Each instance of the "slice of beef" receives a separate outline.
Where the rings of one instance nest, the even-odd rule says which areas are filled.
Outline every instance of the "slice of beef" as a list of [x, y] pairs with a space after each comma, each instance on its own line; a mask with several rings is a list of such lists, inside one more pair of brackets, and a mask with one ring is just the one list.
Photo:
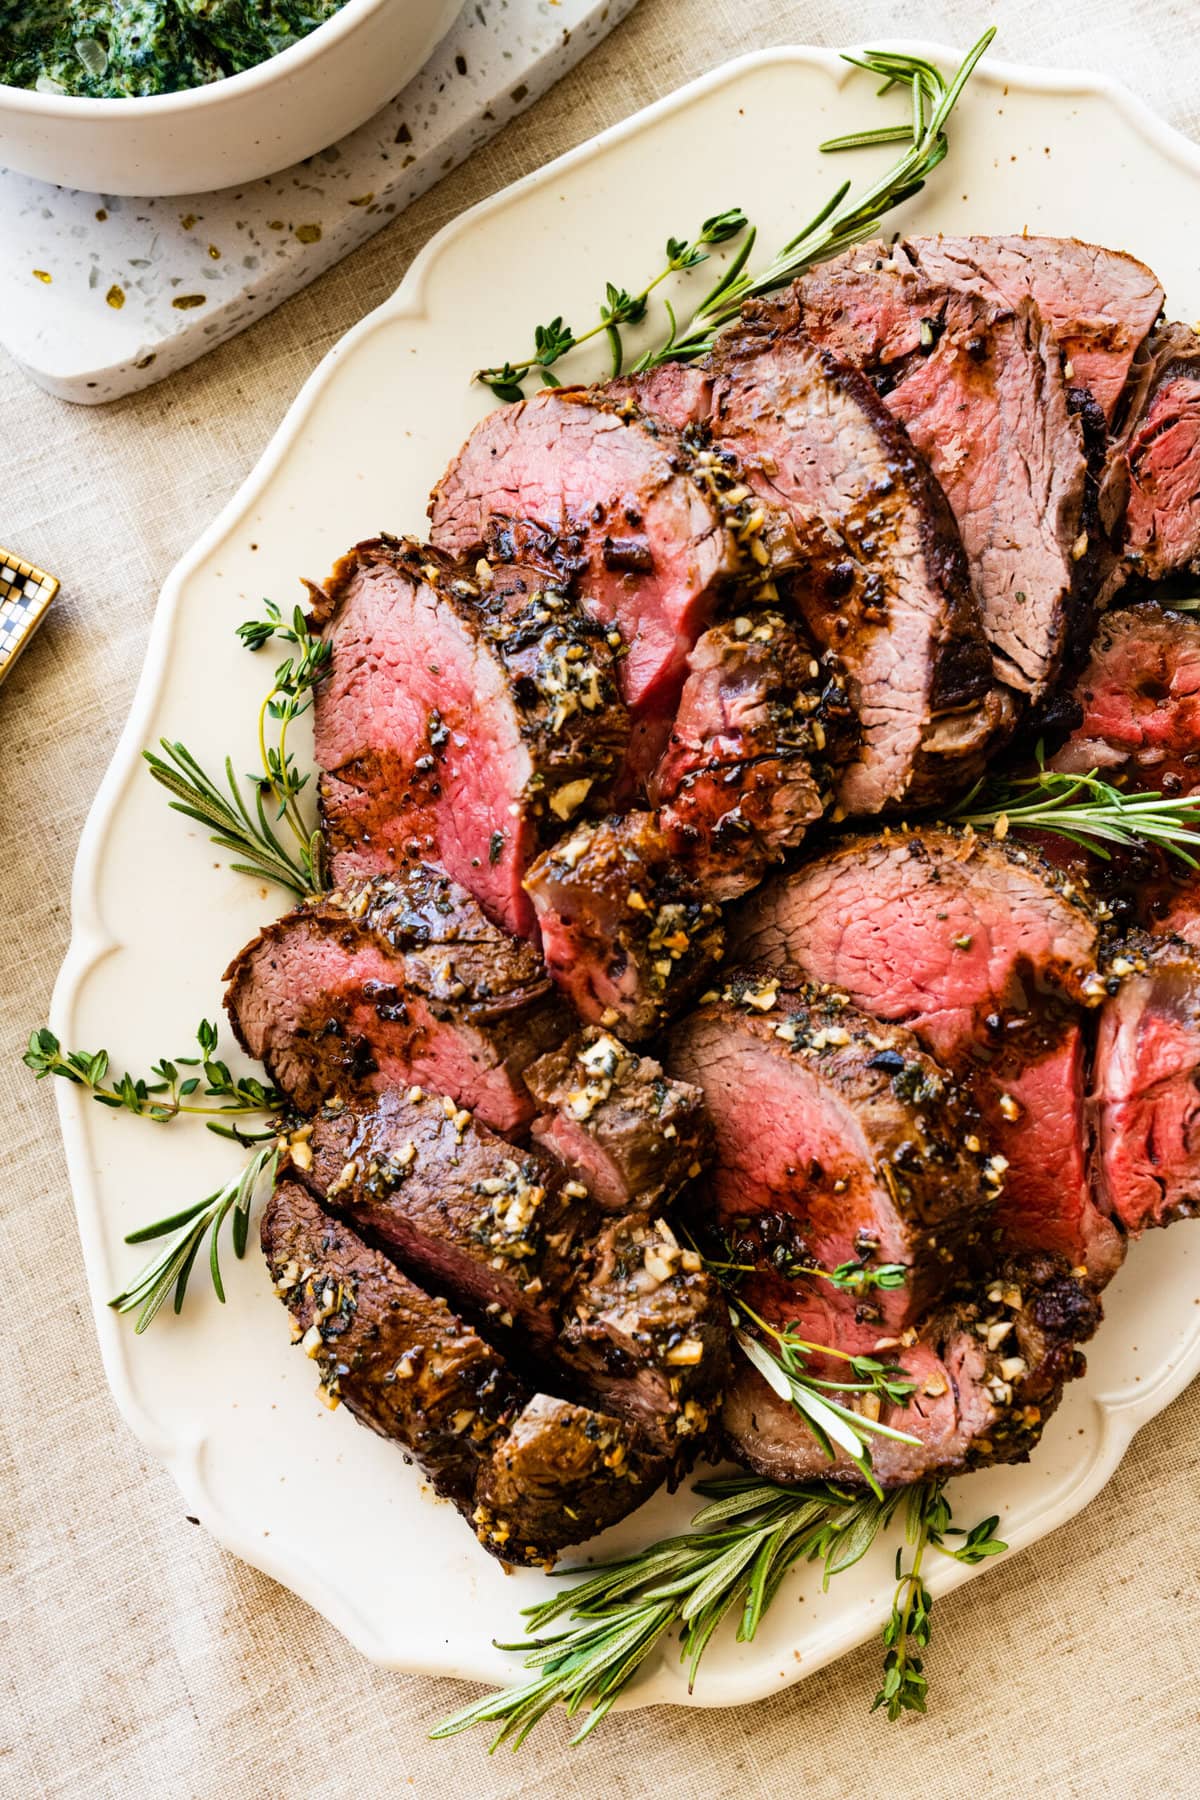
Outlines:
[[267, 1066], [273, 1080], [301, 1112], [311, 1112], [327, 1100], [379, 1092], [398, 1084], [427, 1081], [500, 1131], [517, 1130], [535, 1110], [521, 1077], [529, 1064], [564, 1040], [571, 1028], [569, 1011], [556, 995], [538, 952], [493, 925], [468, 893], [439, 871], [416, 865], [392, 876], [360, 881], [297, 908], [259, 933], [226, 970], [226, 1008], [241, 1046]]
[[693, 476], [691, 455], [677, 433], [625, 400], [619, 404], [589, 390], [558, 388], [492, 412], [477, 426], [433, 493], [430, 509], [433, 541], [451, 551], [472, 556], [514, 521], [523, 553], [530, 542], [524, 521], [541, 530], [548, 545], [562, 546], [577, 573], [582, 603], [606, 625], [616, 625], [628, 653], [621, 666], [622, 692], [635, 718], [670, 716], [682, 683], [687, 655], [711, 616], [724, 583], [748, 561], [735, 531], [726, 526], [726, 504]]
[[1152, 582], [1177, 573], [1200, 572], [1200, 338], [1190, 325], [1168, 324], [1154, 334], [1135, 364], [1128, 418], [1119, 439], [1127, 488], [1123, 541], [1124, 559], [1121, 575]]
[[515, 1150], [445, 1098], [414, 1090], [384, 1094], [370, 1108], [338, 1109], [315, 1121], [302, 1158], [315, 1194], [392, 1253], [416, 1278], [447, 1293], [515, 1352], [558, 1362], [585, 1397], [633, 1424], [642, 1440], [682, 1469], [701, 1446], [723, 1393], [727, 1368], [728, 1315], [719, 1287], [694, 1253], [681, 1250], [666, 1222], [637, 1215], [607, 1220], [592, 1207], [580, 1182], [566, 1181], [551, 1159], [537, 1150]]
[[729, 1316], [724, 1293], [695, 1250], [681, 1245], [663, 1217], [634, 1213], [607, 1221], [589, 1243], [587, 1256], [565, 1309], [559, 1355], [582, 1379], [589, 1398], [628, 1423], [656, 1451], [671, 1458], [672, 1473], [685, 1469], [710, 1440], [729, 1378]]
[[838, 800], [847, 813], [866, 813], [935, 801], [969, 780], [1009, 719], [1009, 707], [992, 688], [991, 663], [954, 518], [926, 463], [861, 373], [808, 338], [795, 295], [753, 305], [717, 342], [705, 379], [684, 386], [672, 377], [650, 376], [646, 405], [691, 404], [708, 422], [716, 444], [737, 455], [746, 481], [763, 501], [788, 512], [807, 562], [794, 580], [795, 598], [816, 644], [841, 658], [862, 729], [862, 743], [839, 777]]
[[615, 689], [613, 648], [598, 625], [558, 588], [497, 590], [489, 564], [481, 562], [470, 578], [443, 556], [409, 540], [379, 539], [360, 544], [338, 562], [314, 612], [333, 644], [330, 673], [315, 695], [315, 751], [321, 770], [321, 807], [334, 880], [393, 871], [416, 859], [437, 863], [474, 894], [490, 917], [520, 935], [531, 935], [534, 917], [521, 880], [541, 844], [585, 808], [602, 799], [622, 765], [628, 740], [628, 718]]
[[1076, 582], [1088, 546], [1084, 515], [1087, 470], [1080, 424], [1070, 411], [1057, 340], [1030, 298], [1011, 305], [929, 277], [907, 243], [866, 245], [814, 270], [796, 286], [808, 331], [868, 374], [942, 485], [961, 533], [998, 679], [1032, 702], [1039, 702], [1058, 675], [1075, 613], [1086, 611], [1091, 597]]
[[490, 1347], [444, 1303], [414, 1286], [389, 1260], [321, 1208], [304, 1187], [285, 1179], [264, 1212], [260, 1236], [276, 1291], [293, 1316], [295, 1338], [318, 1367], [321, 1395], [330, 1405], [342, 1400], [363, 1424], [405, 1447], [437, 1490], [458, 1507], [485, 1548], [506, 1562], [543, 1562], [628, 1514], [660, 1483], [664, 1465], [639, 1447], [616, 1419], [547, 1395], [531, 1393]]
[[[728, 1260], [763, 1269], [769, 1286], [785, 1288], [790, 1318], [823, 1322], [826, 1308], [841, 1316], [837, 1341], [858, 1335], [853, 1351], [866, 1350], [881, 1332], [905, 1329], [943, 1293], [959, 1262], [989, 1225], [997, 1182], [980, 1152], [963, 1147], [972, 1126], [948, 1080], [910, 1033], [866, 1017], [837, 993], [807, 986], [781, 987], [780, 977], [738, 970], [715, 997], [671, 1029], [667, 1066], [702, 1089], [717, 1139], [707, 1220], [728, 1246]], [[790, 1274], [792, 1268], [833, 1270], [856, 1261], [901, 1264], [907, 1272], [903, 1287], [872, 1291], [867, 1301], [812, 1274]]]
[[1099, 623], [1089, 659], [1071, 691], [1083, 714], [1077, 729], [1050, 761], [1054, 770], [1085, 774], [1097, 769], [1108, 781], [1119, 775], [1125, 783], [1174, 795], [1190, 792], [1200, 778], [1200, 620], [1147, 602], [1106, 614]]
[[931, 280], [987, 295], [994, 292], [1013, 307], [1030, 296], [1054, 332], [1066, 362], [1069, 380], [1090, 390], [1110, 423], [1115, 417], [1134, 357], [1161, 312], [1165, 292], [1151, 270], [1132, 256], [1074, 239], [999, 235], [918, 237], [907, 240], [908, 252]]
[[904, 1024], [972, 1092], [984, 1120], [983, 1139], [1008, 1169], [997, 1217], [1006, 1246], [1061, 1252], [1099, 1283], [1110, 1276], [1123, 1258], [1123, 1239], [1090, 1192], [1084, 1150], [1083, 1113], [1084, 1051], [1080, 1009], [1100, 1003], [1107, 989], [1097, 966], [1098, 928], [1083, 887], [1030, 851], [967, 832], [924, 828], [848, 839], [787, 877], [770, 882], [747, 902], [734, 933], [739, 954], [774, 967], [797, 963], [816, 981], [834, 983], [876, 1018]]
[[833, 769], [849, 755], [856, 736], [841, 674], [829, 652], [818, 658], [803, 629], [772, 610], [741, 615], [708, 629], [689, 658], [689, 673], [667, 747], [648, 783], [647, 793], [679, 859], [709, 895], [724, 902], [753, 888], [769, 866], [797, 847], [832, 798]]
[[386, 1248], [416, 1279], [450, 1296], [474, 1316], [514, 1328], [539, 1356], [554, 1355], [559, 1310], [593, 1222], [577, 1192], [565, 1192], [557, 1168], [538, 1151], [517, 1148], [491, 1132], [453, 1099], [415, 1087], [382, 1092], [372, 1104], [328, 1109], [313, 1121], [303, 1176], [318, 1198]]
[[633, 1042], [651, 1034], [663, 1018], [677, 1012], [701, 983], [723, 949], [724, 933], [719, 910], [678, 868], [669, 838], [650, 814], [637, 812], [582, 826], [543, 853], [530, 870], [526, 884], [535, 906], [548, 970], [584, 1020], [611, 1028]]
[[[1086, 1361], [1077, 1346], [1091, 1336], [1099, 1321], [1100, 1307], [1088, 1289], [1068, 1273], [1060, 1258], [1038, 1256], [1004, 1262], [998, 1274], [936, 1311], [913, 1341], [884, 1340], [880, 1350], [917, 1388], [902, 1406], [883, 1402], [880, 1421], [920, 1438], [918, 1446], [876, 1437], [869, 1438], [873, 1471], [881, 1486], [892, 1487], [923, 1478], [943, 1478], [988, 1464], [1026, 1461], [1060, 1400], [1065, 1382], [1083, 1374]], [[727, 1446], [740, 1462], [768, 1479], [789, 1483], [820, 1477], [861, 1485], [861, 1471], [840, 1451], [831, 1463], [797, 1412], [741, 1357], [723, 1415]]]
[[667, 1078], [660, 1063], [647, 1054], [635, 1052], [599, 1028], [590, 1027], [564, 1047], [542, 1058], [525, 1071], [525, 1082], [541, 1111], [531, 1127], [534, 1139], [586, 1187], [592, 1200], [607, 1212], [656, 1212], [670, 1205], [687, 1183], [700, 1175], [711, 1154], [711, 1130], [700, 1091], [690, 1084]]
[[1185, 943], [1168, 938], [1131, 940], [1114, 966], [1126, 976], [1100, 1013], [1089, 1105], [1093, 1144], [1092, 1173], [1110, 1209], [1130, 1235], [1194, 1215], [1200, 1207], [1200, 953]]

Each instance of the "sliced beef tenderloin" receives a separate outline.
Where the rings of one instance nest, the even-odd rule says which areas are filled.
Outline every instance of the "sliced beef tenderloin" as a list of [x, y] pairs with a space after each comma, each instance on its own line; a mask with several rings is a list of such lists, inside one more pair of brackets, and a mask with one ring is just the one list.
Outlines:
[[627, 1515], [660, 1483], [665, 1465], [636, 1444], [619, 1420], [528, 1389], [485, 1342], [446, 1305], [413, 1285], [389, 1260], [321, 1208], [304, 1187], [285, 1179], [262, 1216], [262, 1245], [277, 1292], [292, 1314], [294, 1335], [320, 1371], [320, 1393], [330, 1405], [343, 1401], [361, 1422], [411, 1453], [438, 1492], [456, 1504], [485, 1548], [506, 1562], [540, 1563]]
[[741, 501], [728, 502], [709, 478], [697, 479], [691, 451], [671, 427], [642, 413], [632, 400], [581, 389], [558, 389], [494, 411], [477, 426], [435, 490], [430, 507], [434, 543], [468, 556], [512, 530], [522, 555], [528, 552], [531, 525], [548, 547], [561, 546], [576, 573], [581, 601], [605, 626], [616, 626], [627, 652], [619, 668], [623, 694], [638, 724], [670, 718], [682, 684], [687, 655], [709, 621], [728, 578], [756, 565], [742, 544]]
[[804, 629], [773, 610], [741, 615], [708, 629], [689, 658], [689, 673], [668, 743], [646, 789], [678, 858], [709, 895], [724, 902], [756, 886], [768, 867], [796, 848], [832, 799], [833, 769], [846, 759], [856, 738], [842, 674], [830, 652], [817, 657]]
[[634, 1051], [598, 1027], [592, 1027], [525, 1070], [525, 1083], [541, 1110], [532, 1125], [533, 1138], [588, 1190], [590, 1198], [606, 1212], [656, 1212], [670, 1205], [687, 1183], [700, 1175], [711, 1154], [711, 1131], [700, 1090], [688, 1083], [670, 1079], [652, 1056]]
[[[667, 1067], [701, 1088], [716, 1134], [716, 1156], [709, 1183], [708, 1225], [728, 1248], [727, 1260], [763, 1271], [746, 1277], [745, 1295], [756, 1307], [766, 1291], [784, 1293], [788, 1319], [800, 1319], [815, 1340], [866, 1351], [882, 1332], [904, 1330], [930, 1308], [989, 1225], [997, 1183], [983, 1155], [964, 1146], [972, 1128], [949, 1081], [908, 1032], [867, 1018], [838, 993], [802, 985], [783, 988], [779, 977], [738, 970], [715, 997], [670, 1030]], [[861, 1294], [836, 1288], [817, 1273], [857, 1262], [902, 1265], [904, 1285]]]
[[650, 814], [637, 812], [581, 826], [545, 852], [531, 868], [526, 883], [536, 911], [548, 970], [585, 1021], [609, 1027], [634, 1042], [647, 1036], [689, 999], [723, 951], [724, 933], [719, 910], [677, 866], [670, 839]]
[[[1057, 338], [1065, 361], [1068, 380], [1090, 390], [1110, 423], [1116, 415], [1133, 359], [1157, 320], [1165, 294], [1153, 271], [1130, 255], [1073, 239], [999, 235], [914, 237], [906, 241], [906, 250], [928, 278], [940, 283], [999, 297], [1015, 308], [1025, 297], [1032, 298]], [[859, 254], [887, 254], [880, 246], [867, 246]]]
[[1168, 323], [1150, 339], [1134, 366], [1134, 384], [1119, 445], [1127, 491], [1123, 538], [1123, 564], [1107, 590], [1112, 593], [1122, 580], [1155, 581], [1177, 573], [1200, 572], [1200, 338], [1191, 326]]
[[[1038, 1256], [1004, 1262], [998, 1274], [938, 1309], [914, 1337], [883, 1342], [879, 1350], [915, 1388], [902, 1404], [882, 1403], [880, 1421], [921, 1440], [915, 1445], [874, 1436], [869, 1439], [873, 1472], [882, 1486], [891, 1487], [924, 1478], [940, 1479], [988, 1464], [1026, 1461], [1060, 1400], [1065, 1382], [1083, 1374], [1086, 1361], [1077, 1346], [1092, 1335], [1101, 1316], [1097, 1301], [1057, 1257]], [[862, 1472], [840, 1451], [832, 1464], [799, 1415], [748, 1362], [739, 1356], [723, 1416], [727, 1447], [740, 1462], [768, 1479], [788, 1483], [824, 1477], [859, 1485]], [[827, 1364], [827, 1373], [837, 1380], [844, 1365]]]
[[298, 1152], [306, 1181], [320, 1199], [378, 1242], [421, 1282], [449, 1295], [474, 1316], [513, 1330], [540, 1355], [553, 1355], [562, 1298], [575, 1279], [577, 1259], [593, 1221], [577, 1187], [566, 1190], [555, 1165], [538, 1151], [517, 1148], [491, 1132], [453, 1099], [415, 1087], [382, 1092], [372, 1104], [329, 1108], [313, 1121], [306, 1151]]
[[925, 828], [847, 839], [786, 878], [773, 881], [747, 902], [734, 933], [739, 954], [773, 966], [798, 964], [816, 981], [835, 983], [872, 1016], [905, 1025], [973, 1094], [985, 1123], [981, 1138], [1007, 1169], [997, 1220], [1006, 1246], [1061, 1252], [1099, 1283], [1112, 1275], [1124, 1255], [1121, 1235], [1091, 1194], [1086, 1165], [1083, 1123], [1084, 1051], [1080, 1011], [1103, 1000], [1107, 986], [1097, 966], [1098, 926], [1083, 887], [1030, 851], [967, 832]]
[[1088, 1107], [1092, 1129], [1093, 1175], [1110, 1209], [1131, 1236], [1200, 1211], [1200, 951], [1176, 939], [1164, 937], [1129, 941], [1113, 966], [1125, 977], [1100, 1013]]
[[1190, 792], [1200, 781], [1200, 620], [1147, 601], [1106, 614], [1099, 623], [1088, 662], [1071, 690], [1083, 717], [1067, 741], [1051, 759], [1051, 767], [1062, 772], [1086, 774], [1096, 769], [1108, 781], [1119, 775], [1125, 783], [1175, 796]]
[[469, 578], [446, 558], [409, 540], [380, 539], [360, 544], [338, 563], [315, 609], [332, 643], [331, 671], [316, 693], [315, 750], [321, 769], [321, 807], [334, 880], [393, 871], [416, 859], [436, 863], [475, 895], [489, 916], [518, 935], [531, 935], [534, 917], [521, 880], [542, 842], [602, 798], [624, 762], [629, 722], [614, 682], [614, 651], [601, 628], [558, 588], [498, 589], [486, 561]]
[[1030, 298], [1011, 305], [928, 277], [906, 243], [867, 245], [813, 271], [796, 288], [809, 333], [867, 372], [943, 487], [961, 534], [999, 680], [1023, 698], [1039, 703], [1057, 677], [1076, 614], [1086, 610], [1091, 598], [1077, 580], [1088, 545], [1084, 513], [1087, 475], [1081, 426], [1070, 411], [1057, 340]]
[[328, 1100], [369, 1094], [416, 1081], [448, 1094], [501, 1132], [527, 1124], [535, 1108], [521, 1078], [528, 1065], [564, 1040], [571, 1029], [570, 1011], [557, 996], [537, 951], [491, 924], [472, 897], [440, 871], [417, 865], [392, 876], [359, 881], [297, 908], [259, 933], [226, 970], [226, 1008], [239, 1041], [301, 1112], [311, 1112]]
[[444, 1291], [517, 1355], [555, 1360], [569, 1385], [634, 1426], [639, 1437], [682, 1469], [702, 1445], [726, 1384], [728, 1323], [720, 1288], [692, 1251], [681, 1251], [666, 1221], [637, 1214], [609, 1220], [590, 1205], [585, 1189], [538, 1150], [515, 1150], [445, 1098], [414, 1090], [384, 1094], [370, 1108], [338, 1109], [314, 1122], [302, 1156], [306, 1180], [320, 1198], [381, 1244], [417, 1279]]
[[[718, 341], [704, 379], [673, 393], [677, 405], [688, 395], [720, 448], [737, 455], [745, 480], [763, 502], [789, 514], [806, 561], [791, 585], [816, 645], [842, 659], [862, 731], [861, 744], [839, 776], [838, 799], [846, 813], [866, 813], [934, 801], [968, 781], [1008, 720], [1009, 708], [992, 687], [991, 661], [953, 516], [926, 463], [863, 375], [806, 335], [796, 298], [756, 303]], [[668, 405], [654, 386], [645, 403]]]
[[653, 1449], [671, 1458], [673, 1472], [686, 1468], [710, 1440], [729, 1377], [729, 1315], [722, 1289], [694, 1250], [681, 1245], [663, 1217], [634, 1213], [607, 1221], [589, 1243], [586, 1260], [564, 1311], [559, 1353], [566, 1366], [582, 1378], [588, 1397], [629, 1424]]

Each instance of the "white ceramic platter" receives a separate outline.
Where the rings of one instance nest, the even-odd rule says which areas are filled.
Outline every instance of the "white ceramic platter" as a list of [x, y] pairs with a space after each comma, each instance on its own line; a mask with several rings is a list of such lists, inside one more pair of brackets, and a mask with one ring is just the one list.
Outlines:
[[[427, 490], [487, 402], [469, 372], [520, 348], [547, 314], [589, 319], [606, 278], [631, 286], [656, 268], [667, 234], [689, 235], [706, 215], [740, 202], [757, 218], [764, 250], [787, 239], [844, 174], [865, 182], [879, 153], [823, 159], [820, 140], [880, 120], [872, 82], [825, 51], [796, 48], [755, 55], [717, 71], [465, 215], [430, 244], [394, 297], [345, 338], [307, 383], [254, 474], [166, 584], [131, 718], [84, 833], [73, 887], [74, 939], [56, 991], [52, 1026], [71, 1046], [105, 1046], [137, 1066], [182, 1049], [197, 1018], [216, 1015], [224, 963], [282, 903], [280, 896], [226, 870], [201, 832], [167, 811], [138, 754], [163, 734], [183, 739], [209, 767], [254, 765], [253, 724], [271, 655], [248, 656], [232, 634], [267, 594], [290, 606], [301, 573], [320, 577], [349, 542], [383, 528], [421, 531]], [[512, 1675], [513, 1660], [490, 1645], [546, 1587], [541, 1573], [505, 1577], [448, 1506], [435, 1503], [397, 1450], [316, 1402], [312, 1364], [289, 1347], [287, 1322], [255, 1253], [231, 1271], [223, 1310], [198, 1276], [181, 1318], [163, 1317], [142, 1340], [104, 1305], [139, 1261], [121, 1235], [225, 1180], [238, 1152], [186, 1123], [162, 1129], [99, 1109], [60, 1083], [59, 1099], [99, 1335], [111, 1387], [134, 1432], [172, 1470], [192, 1511], [223, 1544], [302, 1595], [371, 1658], [398, 1668], [496, 1680]], [[902, 222], [910, 228], [1068, 233], [1129, 249], [1159, 270], [1177, 318], [1200, 314], [1200, 280], [1182, 220], [1200, 208], [1200, 153], [1121, 91], [1095, 79], [984, 64], [954, 120], [952, 156]], [[1014, 1548], [1033, 1541], [1078, 1511], [1112, 1473], [1132, 1435], [1200, 1369], [1200, 1230], [1182, 1225], [1137, 1244], [1112, 1290], [1087, 1379], [1071, 1389], [1031, 1466], [976, 1475], [954, 1493], [962, 1523], [996, 1511]], [[753, 1645], [712, 1644], [692, 1704], [750, 1701], [797, 1679], [877, 1630], [888, 1598], [890, 1548], [882, 1547], [823, 1596], [810, 1568], [793, 1576]], [[693, 1505], [688, 1491], [655, 1500], [604, 1542], [630, 1547], [685, 1524]], [[688, 1701], [681, 1672], [671, 1656], [648, 1671], [633, 1699]], [[943, 1589], [968, 1576], [949, 1562], [933, 1574]], [[946, 67], [952, 54], [920, 46]]]

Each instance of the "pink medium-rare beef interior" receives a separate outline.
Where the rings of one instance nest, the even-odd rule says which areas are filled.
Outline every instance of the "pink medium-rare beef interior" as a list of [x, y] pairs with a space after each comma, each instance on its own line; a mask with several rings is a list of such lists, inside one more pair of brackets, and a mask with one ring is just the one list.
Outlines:
[[1087, 663], [1071, 691], [1084, 716], [1050, 764], [1061, 772], [1087, 774], [1096, 769], [1107, 781], [1118, 775], [1138, 786], [1171, 794], [1188, 793], [1200, 778], [1200, 621], [1149, 601], [1109, 613], [1101, 619]]
[[[1026, 236], [938, 236], [909, 238], [905, 246], [929, 276], [977, 292], [991, 288], [1013, 307], [1028, 295], [1056, 334], [1072, 382], [1090, 389], [1109, 422], [1113, 422], [1135, 356], [1161, 312], [1165, 293], [1153, 272], [1131, 255], [1069, 238]], [[877, 246], [862, 246], [864, 255]]]
[[499, 1131], [526, 1125], [534, 1109], [521, 1071], [569, 1035], [571, 1018], [556, 996], [534, 947], [509, 938], [487, 920], [472, 898], [437, 871], [413, 866], [394, 878], [378, 877], [299, 907], [260, 933], [229, 967], [226, 1007], [242, 1047], [262, 1062], [293, 1104], [306, 1113], [335, 1098], [343, 1100], [417, 1082], [453, 1097]]
[[679, 694], [687, 654], [713, 613], [722, 579], [736, 567], [737, 557], [718, 510], [686, 472], [675, 436], [582, 390], [549, 391], [490, 413], [475, 429], [435, 490], [430, 508], [432, 541], [454, 553], [471, 555], [487, 544], [492, 525], [508, 520], [532, 522], [566, 545], [579, 571], [578, 590], [584, 605], [605, 623], [616, 625], [629, 652], [621, 667], [622, 693], [636, 719], [669, 715]]
[[1097, 968], [1098, 927], [1080, 888], [1029, 851], [969, 834], [924, 827], [909, 833], [848, 839], [748, 900], [733, 931], [737, 953], [774, 967], [796, 964], [816, 980], [839, 985], [865, 1012], [908, 1026], [931, 1053], [967, 1085], [985, 1117], [985, 1145], [1007, 1171], [999, 1208], [1000, 1224], [1019, 1248], [1062, 1250], [1097, 1281], [1107, 1280], [1121, 1260], [1123, 1241], [1090, 1192], [1083, 1153], [1082, 1048], [1078, 1014], [1104, 997], [1104, 982]]
[[532, 933], [534, 916], [521, 882], [541, 842], [602, 796], [623, 763], [629, 724], [615, 692], [612, 649], [567, 596], [556, 589], [498, 593], [486, 562], [470, 581], [438, 555], [409, 542], [381, 540], [356, 547], [335, 569], [322, 604], [333, 649], [330, 675], [317, 691], [314, 747], [322, 769], [321, 802], [335, 880], [394, 871], [415, 860], [435, 862], [476, 896], [489, 916], [519, 936]]
[[[739, 970], [728, 977], [719, 1000], [707, 1002], [669, 1033], [667, 1067], [702, 1090], [716, 1136], [716, 1159], [707, 1183], [707, 1219], [734, 1262], [765, 1269], [776, 1278], [788, 1266], [832, 1270], [845, 1263], [900, 1263], [908, 1271], [903, 1287], [873, 1291], [868, 1312], [876, 1331], [906, 1328], [943, 1292], [957, 1261], [986, 1227], [995, 1193], [982, 1155], [963, 1146], [970, 1127], [948, 1082], [907, 1032], [881, 1026], [835, 996], [802, 987], [787, 990], [776, 978]], [[802, 1273], [794, 1279], [793, 1316], [802, 1316], [811, 1293], [851, 1318], [861, 1310], [851, 1292], [838, 1294], [817, 1276]]]
[[1082, 564], [1086, 467], [1079, 424], [1070, 414], [1057, 342], [1030, 299], [1010, 305], [930, 278], [902, 241], [883, 254], [856, 248], [806, 276], [796, 287], [808, 331], [869, 374], [945, 491], [960, 531], [999, 680], [1023, 697], [1039, 700], [1059, 672], [1075, 604], [1076, 575]]
[[1195, 1214], [1200, 1207], [1200, 955], [1191, 947], [1167, 938], [1157, 942], [1133, 939], [1123, 960], [1134, 965], [1100, 1013], [1089, 1104], [1095, 1177], [1113, 1211], [1130, 1235]]

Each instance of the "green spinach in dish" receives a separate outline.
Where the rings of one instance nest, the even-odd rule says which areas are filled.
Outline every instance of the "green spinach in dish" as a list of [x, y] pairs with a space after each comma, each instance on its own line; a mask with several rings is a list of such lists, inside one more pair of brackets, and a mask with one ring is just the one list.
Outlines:
[[340, 9], [345, 0], [0, 0], [0, 84], [92, 98], [123, 98], [167, 93], [200, 86], [261, 63], [315, 29]]

